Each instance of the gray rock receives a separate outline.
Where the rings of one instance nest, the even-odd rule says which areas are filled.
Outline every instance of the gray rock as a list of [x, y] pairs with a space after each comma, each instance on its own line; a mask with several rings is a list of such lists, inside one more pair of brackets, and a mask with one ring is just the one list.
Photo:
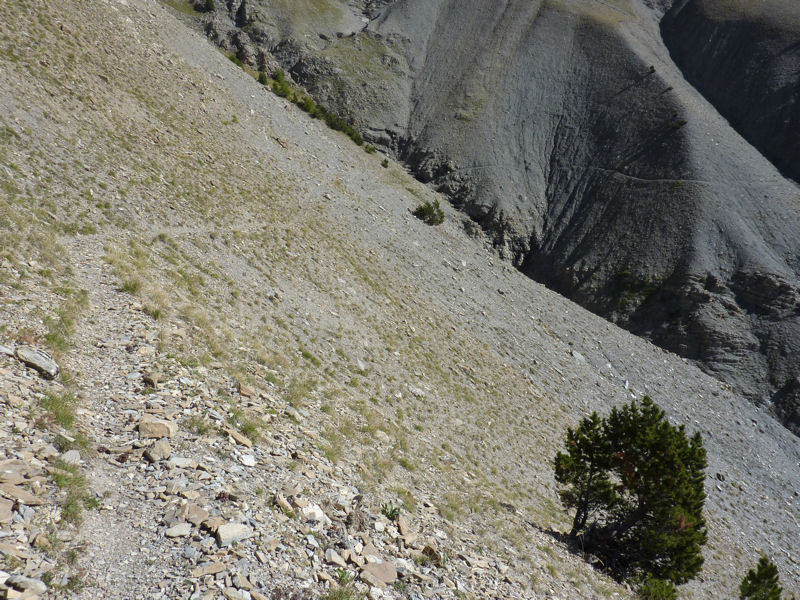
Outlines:
[[231, 522], [222, 525], [217, 529], [216, 534], [217, 544], [221, 547], [226, 547], [235, 542], [240, 542], [253, 536], [255, 532], [250, 526], [244, 524]]
[[35, 369], [39, 372], [47, 379], [54, 379], [59, 373], [59, 367], [55, 361], [49, 355], [43, 351], [29, 346], [18, 346], [15, 351], [16, 357], [26, 365]]
[[6, 580], [5, 585], [19, 591], [28, 592], [39, 595], [44, 594], [48, 589], [46, 584], [39, 580], [19, 575], [12, 575]]
[[151, 462], [158, 462], [169, 458], [171, 454], [171, 447], [168, 441], [164, 439], [157, 441], [150, 446], [144, 453], [145, 458]]
[[190, 535], [193, 526], [189, 523], [184, 522], [175, 525], [169, 528], [165, 532], [165, 536], [170, 538], [175, 537], [182, 537]]
[[79, 450], [73, 449], [62, 454], [61, 459], [66, 463], [72, 465], [79, 465], [81, 461], [81, 456]]

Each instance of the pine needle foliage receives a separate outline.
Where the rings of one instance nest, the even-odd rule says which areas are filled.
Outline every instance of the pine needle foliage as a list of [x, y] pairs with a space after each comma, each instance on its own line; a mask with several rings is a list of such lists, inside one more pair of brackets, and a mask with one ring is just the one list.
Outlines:
[[703, 561], [700, 550], [706, 539], [706, 528], [703, 516], [706, 455], [699, 433], [688, 438], [683, 426], [675, 427], [669, 423], [664, 412], [646, 395], [640, 403], [634, 401], [620, 408], [614, 408], [608, 417], [602, 418], [595, 413], [583, 420], [576, 429], [567, 429], [566, 452], [559, 452], [554, 459], [555, 477], [560, 486], [559, 495], [566, 508], [575, 510], [569, 538], [579, 543], [582, 549], [598, 556], [613, 574], [624, 579], [651, 577], [678, 584], [686, 581], [699, 574]]
[[782, 589], [779, 583], [778, 569], [767, 556], [762, 555], [759, 560], [755, 568], [750, 569], [740, 585], [740, 600], [781, 600]]

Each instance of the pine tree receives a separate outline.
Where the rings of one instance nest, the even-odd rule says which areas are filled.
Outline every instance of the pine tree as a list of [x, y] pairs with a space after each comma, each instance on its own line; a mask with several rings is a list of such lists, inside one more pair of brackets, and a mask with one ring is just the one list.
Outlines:
[[569, 429], [566, 438], [566, 453], [558, 453], [555, 460], [555, 480], [563, 486], [559, 492], [563, 505], [575, 510], [570, 538], [581, 540], [583, 549], [598, 555], [615, 574], [625, 579], [645, 575], [677, 583], [685, 582], [699, 572], [703, 562], [700, 549], [706, 540], [706, 530], [702, 512], [705, 498], [704, 487], [706, 456], [699, 433], [688, 439], [683, 426], [672, 426], [661, 409], [646, 396], [642, 401], [613, 409], [609, 417], [602, 419], [595, 414], [583, 420], [576, 430]]
[[764, 555], [762, 555], [755, 569], [750, 569], [740, 585], [740, 600], [780, 600], [782, 591], [779, 580], [777, 567]]

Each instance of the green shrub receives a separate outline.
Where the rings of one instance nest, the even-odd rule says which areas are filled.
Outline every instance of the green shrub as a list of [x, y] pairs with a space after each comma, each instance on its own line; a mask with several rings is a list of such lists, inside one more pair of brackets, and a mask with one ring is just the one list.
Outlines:
[[672, 582], [650, 577], [647, 577], [638, 588], [638, 595], [644, 600], [676, 600], [677, 596], [677, 590]]
[[782, 591], [779, 580], [777, 567], [766, 556], [762, 555], [754, 569], [750, 569], [740, 585], [740, 600], [780, 600]]
[[621, 578], [652, 577], [676, 583], [685, 582], [698, 574], [704, 560], [700, 551], [707, 538], [703, 514], [706, 455], [699, 432], [688, 439], [683, 427], [671, 426], [663, 411], [646, 395], [640, 403], [633, 401], [602, 419], [595, 413], [584, 419], [576, 429], [567, 429], [566, 453], [558, 453], [554, 460], [555, 478], [561, 487], [559, 493], [562, 503], [575, 511], [570, 539], [579, 542], [584, 551], [600, 556], [611, 571]]
[[211, 12], [215, 10], [215, 4], [214, 0], [201, 0], [195, 4], [195, 9], [199, 12]]
[[417, 207], [411, 214], [428, 224], [434, 226], [443, 223], [444, 219], [444, 213], [440, 206], [438, 199], [437, 199], [432, 202], [428, 201]]
[[376, 146], [375, 146], [371, 144], [367, 144], [364, 148], [365, 152], [369, 154], [371, 154], [375, 153], [377, 149]]
[[287, 81], [286, 82], [284, 71], [278, 68], [272, 76], [273, 80], [272, 91], [277, 95], [284, 98], [288, 98], [291, 93], [291, 88]]
[[231, 62], [232, 62], [241, 68], [245, 67], [243, 61], [238, 58], [238, 57], [235, 53], [231, 53], [228, 57]]
[[268, 85], [269, 81], [267, 76], [262, 70], [258, 75], [257, 79], [258, 83], [264, 86]]
[[382, 162], [381, 161], [381, 166], [384, 168], [388, 168], [389, 164], [389, 162], [388, 158], [384, 158]]

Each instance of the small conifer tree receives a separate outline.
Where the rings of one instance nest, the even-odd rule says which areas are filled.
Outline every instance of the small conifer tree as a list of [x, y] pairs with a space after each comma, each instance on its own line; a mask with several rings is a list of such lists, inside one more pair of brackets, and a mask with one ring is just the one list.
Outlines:
[[554, 463], [556, 480], [561, 486], [559, 493], [563, 505], [575, 511], [569, 538], [580, 542], [583, 550], [598, 555], [617, 576], [624, 578], [647, 576], [674, 583], [683, 583], [700, 572], [703, 560], [700, 550], [706, 539], [706, 530], [702, 512], [705, 498], [704, 487], [706, 456], [699, 433], [687, 439], [684, 427], [671, 426], [662, 410], [647, 396], [640, 402], [613, 409], [607, 418], [600, 418], [596, 413], [582, 421], [576, 429], [567, 429], [566, 452], [557, 453]]
[[750, 569], [740, 585], [740, 600], [781, 600], [782, 587], [779, 584], [779, 579], [777, 567], [763, 554], [754, 569]]

